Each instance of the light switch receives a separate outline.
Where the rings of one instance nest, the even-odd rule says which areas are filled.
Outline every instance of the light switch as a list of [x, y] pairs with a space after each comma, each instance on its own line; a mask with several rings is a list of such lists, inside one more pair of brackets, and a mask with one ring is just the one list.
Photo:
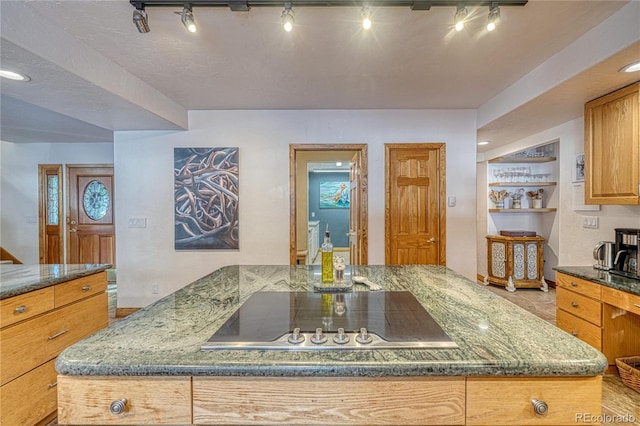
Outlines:
[[454, 196], [449, 196], [447, 200], [448, 206], [451, 207], [455, 207], [456, 205], [456, 197]]
[[146, 218], [142, 217], [144, 218], [129, 218], [128, 223], [128, 228], [146, 228]]

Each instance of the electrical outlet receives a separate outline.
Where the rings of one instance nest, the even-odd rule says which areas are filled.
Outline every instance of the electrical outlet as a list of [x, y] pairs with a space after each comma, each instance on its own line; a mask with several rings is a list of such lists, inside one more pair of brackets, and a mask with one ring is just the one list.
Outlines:
[[151, 286], [151, 293], [154, 294], [158, 294], [159, 292], [159, 284], [157, 283], [152, 283]]
[[599, 227], [599, 218], [594, 216], [584, 216], [582, 220], [582, 227], [585, 228], [594, 229], [598, 229]]

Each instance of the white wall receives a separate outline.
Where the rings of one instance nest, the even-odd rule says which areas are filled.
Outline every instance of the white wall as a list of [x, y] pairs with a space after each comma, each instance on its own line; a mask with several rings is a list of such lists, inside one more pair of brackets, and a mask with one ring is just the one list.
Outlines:
[[0, 245], [26, 264], [39, 264], [38, 229], [38, 164], [113, 164], [113, 144], [109, 143], [26, 143], [18, 144], [0, 141], [0, 169], [1, 173], [0, 188]]
[[[316, 111], [190, 111], [190, 131], [177, 133], [157, 132], [117, 132], [114, 136], [116, 194], [118, 286], [118, 307], [143, 306], [222, 266], [232, 264], [289, 264], [289, 143], [367, 143], [369, 152], [369, 264], [384, 264], [384, 143], [445, 142], [447, 158], [447, 196], [457, 196], [457, 205], [447, 209], [447, 265], [472, 279], [476, 277], [476, 245], [472, 243], [476, 234], [476, 195], [475, 186], [476, 138], [475, 111], [471, 110], [320, 110]], [[240, 148], [240, 251], [175, 251], [173, 229], [173, 147], [236, 146]], [[127, 228], [127, 221], [131, 217], [147, 217], [147, 229]], [[151, 283], [159, 283], [160, 295], [151, 295]]]
[[[558, 260], [558, 265], [569, 266], [587, 266], [593, 264], [592, 249], [598, 241], [613, 241], [615, 237], [614, 229], [619, 227], [640, 228], [640, 206], [602, 205], [600, 211], [573, 211], [573, 203], [572, 184], [575, 178], [575, 156], [584, 152], [584, 120], [579, 118], [486, 153], [483, 158], [490, 159], [557, 140], [560, 149], [557, 154], [559, 165], [558, 186], [555, 190], [553, 201], [558, 209], [554, 217], [551, 212], [542, 215], [549, 215], [545, 226], [550, 232], [545, 250], [551, 250]], [[478, 273], [484, 276], [487, 272], [486, 257], [487, 253], [486, 242], [478, 239]], [[490, 233], [495, 227], [486, 213], [487, 202], [478, 201], [478, 218], [484, 218], [485, 230]], [[596, 216], [599, 220], [599, 229], [582, 228], [582, 220], [584, 216]], [[478, 171], [484, 170], [486, 182], [486, 162], [478, 163]], [[554, 279], [553, 275], [545, 272], [545, 278]]]

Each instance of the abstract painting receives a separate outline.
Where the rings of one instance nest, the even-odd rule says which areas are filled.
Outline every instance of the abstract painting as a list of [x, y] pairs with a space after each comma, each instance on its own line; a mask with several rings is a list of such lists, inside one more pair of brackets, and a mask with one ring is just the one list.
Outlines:
[[331, 209], [342, 208], [347, 209], [350, 207], [349, 192], [349, 182], [320, 182], [319, 198], [320, 196], [319, 204], [319, 208], [324, 209]]
[[238, 205], [239, 201], [238, 166], [238, 148], [174, 148], [174, 188], [175, 210], [175, 250], [209, 249], [230, 250], [239, 249], [239, 234]]

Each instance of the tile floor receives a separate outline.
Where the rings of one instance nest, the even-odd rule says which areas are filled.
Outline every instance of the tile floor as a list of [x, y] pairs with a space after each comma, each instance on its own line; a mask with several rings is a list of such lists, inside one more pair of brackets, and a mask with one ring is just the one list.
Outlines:
[[[603, 424], [614, 425], [640, 426], [640, 393], [636, 392], [623, 384], [619, 377], [615, 375], [605, 375], [603, 383], [603, 392], [602, 403], [604, 419]], [[549, 292], [545, 293], [537, 289], [519, 289], [515, 292], [509, 292], [499, 286], [490, 285], [485, 288], [499, 295], [555, 325], [555, 290], [551, 288]]]

